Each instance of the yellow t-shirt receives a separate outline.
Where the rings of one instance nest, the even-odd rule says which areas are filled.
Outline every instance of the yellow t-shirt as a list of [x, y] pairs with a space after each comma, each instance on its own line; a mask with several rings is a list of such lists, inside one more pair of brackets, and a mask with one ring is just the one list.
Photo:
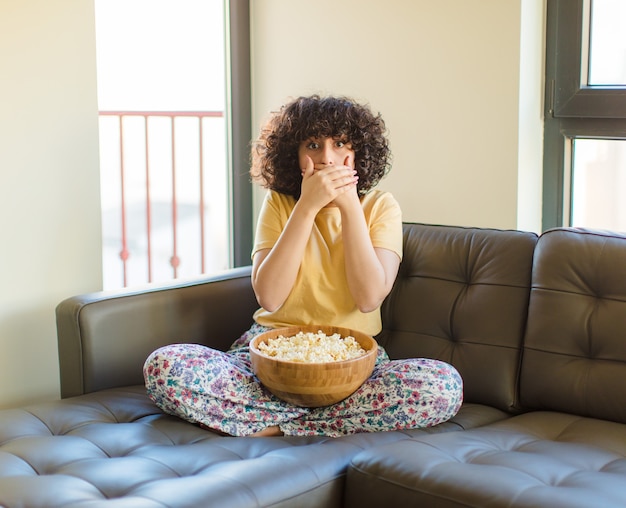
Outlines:
[[[304, 325], [329, 325], [349, 328], [373, 335], [382, 331], [380, 308], [366, 314], [359, 311], [349, 291], [344, 264], [344, 249], [341, 231], [341, 216], [338, 207], [329, 207], [321, 209], [316, 218], [293, 289], [282, 306], [272, 313], [260, 307], [254, 314], [255, 321], [262, 325], [273, 327]], [[360, 198], [373, 246], [390, 250], [402, 258], [402, 243], [403, 239], [401, 210], [397, 202], [390, 193], [375, 190]], [[277, 241], [296, 203], [293, 197], [271, 191], [265, 197], [258, 221], [252, 255], [262, 249], [272, 248]]]

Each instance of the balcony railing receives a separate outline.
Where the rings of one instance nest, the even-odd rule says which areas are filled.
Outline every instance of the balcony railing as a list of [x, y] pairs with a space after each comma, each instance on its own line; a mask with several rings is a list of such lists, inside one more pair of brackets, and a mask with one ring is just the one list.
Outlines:
[[100, 135], [103, 229], [103, 253], [104, 287], [108, 289], [193, 275], [224, 268], [228, 265], [228, 181], [226, 167], [226, 141], [223, 111], [100, 111]]

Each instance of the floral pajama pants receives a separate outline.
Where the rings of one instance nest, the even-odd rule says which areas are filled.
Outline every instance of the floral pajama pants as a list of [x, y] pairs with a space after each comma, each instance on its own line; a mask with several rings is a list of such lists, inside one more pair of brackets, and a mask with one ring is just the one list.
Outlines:
[[292, 406], [275, 397], [260, 384], [251, 367], [248, 344], [251, 339], [268, 328], [255, 324], [225, 352], [194, 344], [174, 344], [160, 348], [150, 355], [144, 364], [144, 375], [148, 396], [165, 412], [234, 436], [246, 436], [270, 426], [279, 426], [285, 435], [323, 435], [333, 437], [355, 433], [429, 427], [446, 421], [457, 413], [462, 403], [462, 380], [457, 371], [447, 363], [430, 359], [415, 359], [391, 360], [380, 346], [374, 370], [370, 377], [358, 390], [343, 401], [327, 407], [311, 408]]

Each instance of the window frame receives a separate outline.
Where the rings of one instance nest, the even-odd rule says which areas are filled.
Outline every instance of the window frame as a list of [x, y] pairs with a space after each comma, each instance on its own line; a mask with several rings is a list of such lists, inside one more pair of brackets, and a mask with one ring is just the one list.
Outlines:
[[231, 265], [235, 267], [250, 265], [253, 240], [253, 223], [252, 185], [249, 173], [251, 134], [252, 136], [251, 115], [250, 24], [250, 15], [249, 0], [225, 0], [226, 29], [225, 34], [226, 62], [226, 113], [229, 167], [230, 173], [231, 225], [230, 229]]
[[577, 137], [605, 139], [626, 139], [626, 86], [587, 86], [586, 81], [587, 71], [583, 66], [587, 64], [587, 59], [582, 57], [586, 42], [590, 0], [547, 0], [546, 39], [545, 107], [544, 116], [544, 163], [542, 224], [544, 230], [554, 227], [569, 225], [571, 198], [570, 180], [572, 171], [570, 155], [571, 141]]

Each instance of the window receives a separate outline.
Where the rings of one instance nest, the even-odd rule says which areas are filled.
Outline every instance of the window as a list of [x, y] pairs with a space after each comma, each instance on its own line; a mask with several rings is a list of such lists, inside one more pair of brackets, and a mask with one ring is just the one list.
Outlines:
[[546, 52], [546, 67], [543, 225], [544, 229], [564, 225], [611, 229], [626, 231], [626, 211], [623, 206], [626, 177], [626, 35], [622, 27], [626, 14], [626, 3], [621, 0], [548, 0]]
[[215, 0], [96, 0], [102, 199], [104, 289], [110, 289], [209, 273], [249, 263], [252, 235], [251, 185], [247, 176], [250, 130], [249, 23], [247, 2]]

